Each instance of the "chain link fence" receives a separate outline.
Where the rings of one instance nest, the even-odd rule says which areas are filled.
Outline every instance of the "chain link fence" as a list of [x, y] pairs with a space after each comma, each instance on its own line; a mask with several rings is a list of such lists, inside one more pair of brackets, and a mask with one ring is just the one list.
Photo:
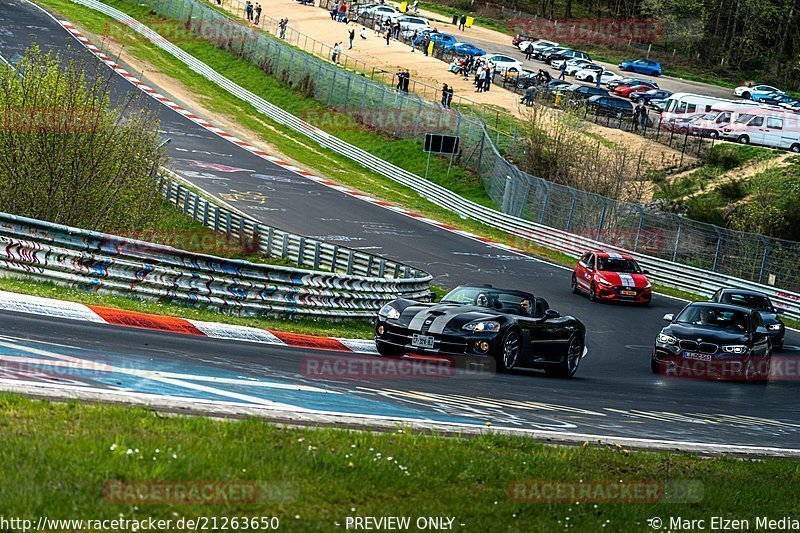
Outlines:
[[447, 110], [438, 103], [392, 87], [303, 52], [277, 39], [231, 19], [228, 15], [198, 0], [126, 0], [132, 4], [145, 4], [162, 16], [183, 22], [190, 31], [221, 48], [256, 64], [266, 73], [277, 77], [308, 96], [354, 118], [363, 125], [400, 137], [422, 141], [426, 132], [460, 136], [461, 144], [455, 163], [474, 171], [481, 179], [488, 194], [503, 212], [652, 256], [715, 271], [726, 275], [778, 286], [788, 290], [800, 290], [800, 276], [794, 266], [800, 256], [800, 246], [795, 242], [730, 230], [578, 190], [526, 174], [502, 156], [509, 149], [508, 136], [491, 134], [481, 118], [464, 114], [457, 106]]

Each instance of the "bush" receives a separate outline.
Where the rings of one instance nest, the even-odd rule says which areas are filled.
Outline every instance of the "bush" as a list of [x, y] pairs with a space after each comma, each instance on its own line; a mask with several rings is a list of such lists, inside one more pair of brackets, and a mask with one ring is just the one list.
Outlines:
[[74, 61], [64, 61], [55, 53], [44, 54], [35, 46], [28, 50], [15, 71], [10, 68], [0, 69], [0, 198], [0, 210], [14, 214], [96, 230], [140, 229], [155, 216], [162, 201], [157, 181], [157, 171], [165, 161], [164, 151], [159, 146], [158, 121], [135, 104], [139, 93], [133, 93], [113, 108], [109, 96], [109, 84], [113, 73], [98, 63], [90, 73]]

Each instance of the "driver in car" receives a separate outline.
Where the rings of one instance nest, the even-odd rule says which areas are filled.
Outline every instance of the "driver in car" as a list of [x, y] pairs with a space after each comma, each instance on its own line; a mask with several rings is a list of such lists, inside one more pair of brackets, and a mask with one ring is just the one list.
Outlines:
[[485, 293], [481, 293], [476, 297], [475, 304], [476, 305], [482, 307], [489, 307], [489, 300]]
[[521, 301], [519, 306], [520, 308], [520, 314], [524, 316], [532, 316], [532, 302], [526, 298]]

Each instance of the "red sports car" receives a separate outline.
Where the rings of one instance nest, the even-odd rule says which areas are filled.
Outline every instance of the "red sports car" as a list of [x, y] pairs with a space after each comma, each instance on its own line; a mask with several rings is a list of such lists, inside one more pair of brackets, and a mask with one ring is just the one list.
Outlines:
[[572, 278], [572, 288], [575, 293], [584, 292], [588, 294], [590, 299], [594, 301], [603, 300], [626, 301], [648, 305], [652, 298], [652, 286], [646, 276], [647, 271], [642, 270], [638, 264], [630, 255], [601, 251], [592, 251], [584, 254], [575, 267]]
[[622, 85], [617, 87], [613, 92], [617, 95], [626, 98], [628, 98], [632, 92], [646, 92], [655, 89], [655, 87], [649, 84], [641, 83], [637, 85]]

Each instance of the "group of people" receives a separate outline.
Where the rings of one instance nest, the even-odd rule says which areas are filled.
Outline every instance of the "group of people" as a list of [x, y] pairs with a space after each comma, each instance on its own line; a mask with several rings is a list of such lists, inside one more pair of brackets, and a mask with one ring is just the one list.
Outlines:
[[398, 69], [396, 76], [398, 81], [397, 84], [397, 89], [402, 92], [409, 93], [410, 73], [408, 69]]
[[421, 45], [420, 46], [425, 56], [428, 56], [429, 52], [429, 46], [431, 41], [429, 33], [421, 36], [420, 36], [416, 29], [410, 38], [411, 46], [411, 51], [414, 52], [417, 45]]
[[442, 93], [441, 102], [442, 106], [446, 109], [450, 109], [453, 96], [454, 92], [452, 86], [448, 86], [448, 84], [444, 83], [442, 89]]
[[247, 0], [245, 4], [245, 11], [246, 19], [256, 25], [260, 24], [260, 18], [262, 11], [262, 6], [258, 3], [254, 4], [249, 0]]
[[338, 22], [343, 22], [348, 25], [349, 21], [347, 17], [348, 5], [343, 1], [339, 2], [338, 0], [334, 3], [330, 12], [329, 12], [331, 20], [334, 20]]
[[476, 87], [476, 92], [482, 92], [489, 91], [493, 81], [496, 72], [496, 68], [493, 62], [480, 58], [476, 62], [474, 68], [474, 79], [473, 83]]

